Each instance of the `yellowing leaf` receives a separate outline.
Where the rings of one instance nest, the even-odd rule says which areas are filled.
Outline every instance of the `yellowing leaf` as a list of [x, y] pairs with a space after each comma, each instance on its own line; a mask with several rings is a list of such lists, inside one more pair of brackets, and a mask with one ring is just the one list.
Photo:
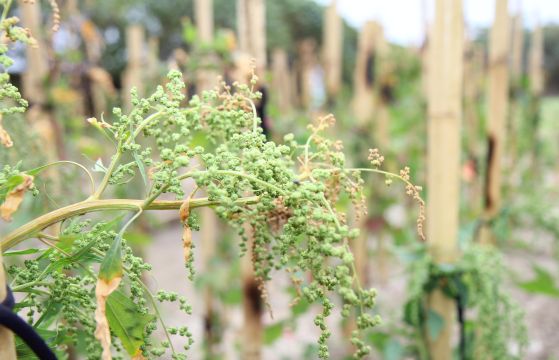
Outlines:
[[103, 279], [98, 279], [96, 286], [96, 293], [97, 307], [95, 311], [95, 318], [97, 325], [94, 335], [100, 342], [103, 349], [102, 356], [102, 360], [112, 360], [111, 349], [111, 342], [110, 329], [106, 314], [106, 304], [108, 296], [117, 289], [122, 279], [122, 276], [118, 276], [107, 281]]
[[16, 212], [20, 205], [23, 199], [25, 192], [31, 188], [33, 184], [33, 176], [22, 174], [23, 178], [23, 182], [17, 186], [7, 194], [4, 202], [0, 206], [0, 217], [6, 221], [11, 221], [12, 217], [12, 214]]
[[10, 136], [6, 130], [2, 127], [2, 118], [0, 113], [0, 142], [3, 146], [8, 148], [13, 146], [13, 143]]

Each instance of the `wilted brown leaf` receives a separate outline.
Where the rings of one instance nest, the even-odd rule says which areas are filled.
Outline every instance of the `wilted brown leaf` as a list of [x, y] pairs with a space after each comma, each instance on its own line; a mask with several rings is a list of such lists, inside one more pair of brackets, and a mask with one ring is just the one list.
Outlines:
[[114, 278], [107, 282], [105, 279], [98, 279], [96, 286], [96, 291], [97, 307], [95, 311], [95, 318], [97, 325], [94, 335], [100, 342], [103, 349], [102, 360], [112, 360], [111, 349], [111, 341], [110, 330], [106, 314], [106, 302], [109, 295], [117, 289], [122, 279], [120, 276]]
[[3, 146], [8, 148], [13, 146], [13, 143], [10, 136], [6, 130], [2, 127], [2, 116], [0, 113], [0, 142]]
[[184, 258], [185, 262], [188, 262], [190, 258], [192, 246], [192, 232], [188, 224], [188, 220], [190, 213], [190, 202], [191, 196], [189, 196], [181, 205], [179, 212], [180, 219], [183, 225], [182, 242], [183, 240], [183, 250]]
[[0, 217], [6, 221], [12, 221], [12, 214], [16, 212], [20, 205], [23, 199], [25, 192], [31, 188], [33, 184], [33, 176], [23, 174], [24, 181], [8, 193], [4, 202], [0, 206]]

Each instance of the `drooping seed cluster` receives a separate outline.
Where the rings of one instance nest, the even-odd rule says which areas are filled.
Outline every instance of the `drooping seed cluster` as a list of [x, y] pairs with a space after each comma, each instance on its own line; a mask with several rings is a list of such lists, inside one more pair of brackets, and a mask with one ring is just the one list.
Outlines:
[[[164, 194], [172, 194], [184, 200], [183, 180], [193, 180], [197, 187], [204, 190], [218, 215], [239, 233], [241, 254], [249, 252], [264, 301], [268, 303], [267, 283], [275, 270], [284, 270], [291, 276], [295, 289], [294, 302], [301, 298], [322, 306], [322, 312], [315, 317], [315, 324], [321, 331], [318, 341], [320, 359], [329, 357], [328, 340], [331, 334], [325, 320], [336, 311], [344, 318], [355, 317], [357, 326], [352, 335], [356, 358], [366, 356], [372, 350], [365, 340], [366, 331], [381, 321], [373, 311], [376, 295], [375, 289], [363, 289], [354, 271], [354, 258], [348, 244], [359, 236], [359, 230], [349, 227], [346, 220], [349, 205], [359, 217], [367, 214], [361, 173], [367, 169], [346, 169], [343, 145], [323, 134], [336, 122], [332, 114], [322, 117], [309, 126], [310, 134], [305, 142], [300, 143], [290, 134], [286, 135], [283, 144], [268, 141], [259, 126], [261, 121], [254, 110], [260, 95], [250, 86], [237, 84], [232, 87], [226, 84], [186, 100], [184, 94], [185, 85], [179, 72], [171, 70], [165, 87], [159, 86], [152, 95], [142, 99], [132, 90], [133, 109], [126, 114], [119, 108], [114, 109], [112, 121], [89, 119], [90, 124], [113, 140], [116, 150], [108, 166], [102, 166], [106, 179], [101, 190], [111, 191], [139, 176], [143, 179], [146, 197], [143, 205], [148, 205]], [[137, 320], [144, 320], [141, 350], [144, 356], [181, 359], [185, 356], [175, 350], [169, 338], [163, 342], [156, 341], [153, 335], [159, 320], [156, 301], [178, 301], [182, 311], [191, 312], [186, 300], [170, 293], [160, 292], [155, 298], [142, 282], [142, 274], [152, 268], [135, 255], [127, 244], [124, 232], [122, 254], [125, 277], [117, 293], [130, 294], [132, 310], [141, 315]], [[67, 249], [60, 250], [57, 246], [65, 243], [61, 238], [51, 247], [52, 261], [64, 261], [67, 267], [84, 277], [96, 275], [91, 264], [102, 262], [115, 238], [122, 221], [118, 219], [111, 223], [72, 225], [64, 229], [63, 234], [73, 234]], [[176, 248], [184, 247], [189, 275], [194, 274], [190, 232], [199, 228], [196, 212], [190, 212], [182, 219], [188, 234]], [[418, 188], [409, 183], [409, 169], [399, 175], [382, 172], [385, 176], [401, 177], [416, 200], [421, 201]], [[189, 348], [193, 338], [186, 327], [172, 328], [162, 326], [167, 334], [187, 337]], [[374, 170], [378, 170], [384, 158], [376, 150], [369, 153]], [[88, 312], [74, 322], [92, 325], [92, 312]], [[131, 347], [117, 336], [112, 340], [116, 350]], [[87, 294], [89, 306], [95, 303], [93, 291], [88, 281]], [[52, 277], [48, 263], [38, 262], [40, 269]], [[24, 276], [14, 268], [11, 273], [27, 282], [32, 275]], [[93, 338], [91, 354], [99, 354], [100, 348]], [[50, 294], [45, 294], [37, 304], [49, 302]], [[29, 286], [29, 292], [40, 285], [34, 283]]]

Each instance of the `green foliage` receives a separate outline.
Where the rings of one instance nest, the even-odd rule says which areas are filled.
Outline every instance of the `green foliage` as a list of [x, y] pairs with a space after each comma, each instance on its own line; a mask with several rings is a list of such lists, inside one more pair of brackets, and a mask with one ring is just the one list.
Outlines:
[[137, 354], [144, 342], [144, 330], [156, 317], [151, 314], [139, 314], [135, 303], [126, 295], [119, 291], [115, 291], [107, 298], [107, 309], [106, 313], [111, 329], [120, 340], [127, 353], [132, 356]]
[[[379, 169], [384, 159], [375, 148], [369, 152], [370, 168], [346, 168], [341, 144], [324, 136], [323, 132], [334, 124], [332, 115], [321, 118], [309, 128], [310, 134], [300, 142], [288, 134], [283, 145], [267, 141], [260, 128], [254, 105], [261, 95], [253, 90], [256, 78], [248, 85], [220, 85], [219, 89], [202, 93], [186, 101], [183, 92], [185, 85], [179, 72], [171, 70], [165, 87], [159, 86], [152, 95], [142, 99], [132, 90], [133, 109], [126, 114], [119, 108], [114, 108], [112, 121], [89, 119], [90, 124], [112, 142], [114, 152], [108, 165], [96, 164], [103, 177], [87, 199], [31, 221], [23, 230], [8, 234], [2, 243], [4, 249], [32, 237], [37, 237], [50, 247], [32, 260], [25, 261], [23, 267], [13, 266], [9, 269], [15, 290], [26, 293], [27, 299], [18, 306], [51, 320], [43, 324], [45, 330], [55, 326], [66, 336], [53, 346], [77, 345], [82, 338], [89, 358], [99, 357], [100, 347], [93, 335], [95, 324], [92, 314], [96, 306], [94, 291], [96, 278], [106, 281], [125, 275], [119, 290], [108, 297], [107, 314], [115, 351], [126, 350], [130, 355], [140, 349], [144, 356], [182, 358], [186, 355], [174, 350], [170, 338], [157, 345], [152, 337], [159, 321], [167, 336], [176, 335], [192, 339], [188, 327], [170, 328], [163, 324], [154, 297], [142, 282], [141, 275], [152, 268], [133, 255], [125, 237], [126, 231], [145, 210], [158, 207], [160, 195], [171, 194], [178, 198], [176, 209], [185, 199], [182, 181], [190, 178], [209, 195], [207, 199], [191, 199], [202, 206], [212, 204], [217, 214], [241, 235], [240, 254], [250, 252], [263, 299], [267, 302], [265, 283], [271, 280], [273, 270], [286, 270], [292, 277], [295, 301], [304, 304], [318, 303], [323, 308], [313, 321], [321, 331], [318, 341], [318, 357], [329, 357], [327, 341], [331, 334], [325, 320], [337, 309], [335, 297], [342, 299], [337, 311], [345, 318], [355, 315], [357, 327], [350, 338], [356, 349], [355, 357], [364, 357], [371, 349], [364, 340], [365, 331], [380, 323], [380, 318], [372, 312], [377, 291], [363, 288], [356, 278], [349, 241], [357, 237], [360, 231], [348, 227], [345, 215], [337, 210], [340, 199], [351, 199], [357, 214], [365, 213], [362, 173], [378, 173], [405, 183], [407, 193], [420, 203], [420, 228], [424, 203], [419, 196], [420, 188], [410, 184], [408, 167], [395, 175]], [[120, 221], [91, 223], [78, 220], [85, 210], [73, 212], [69, 209], [93, 206], [108, 190], [116, 193], [136, 176], [146, 180], [145, 199], [106, 200], [106, 210], [117, 209], [124, 203], [133, 214], [120, 226]], [[59, 237], [41, 233], [42, 228], [62, 220], [70, 221]], [[160, 301], [179, 301], [179, 306], [188, 314], [191, 310], [186, 300], [161, 291], [156, 298]], [[194, 144], [201, 133], [212, 147], [206, 148]], [[14, 175], [12, 168], [5, 168], [4, 184]], [[198, 229], [196, 218], [188, 217], [189, 228]], [[185, 265], [193, 275], [191, 255]], [[17, 174], [39, 174], [34, 170], [24, 172], [17, 170]], [[98, 274], [93, 271], [92, 265], [100, 266]], [[128, 292], [132, 302], [122, 300]], [[275, 327], [270, 339], [278, 335]]]
[[543, 268], [538, 266], [534, 266], [534, 270], [536, 274], [535, 278], [531, 280], [518, 283], [519, 287], [525, 291], [530, 293], [547, 295], [554, 297], [559, 297], [559, 288], [555, 283], [553, 276], [547, 271]]
[[[423, 260], [412, 263], [410, 271], [409, 300], [406, 305], [405, 317], [407, 322], [421, 331], [426, 329], [431, 338], [435, 338], [442, 328], [444, 320], [437, 314], [425, 307], [425, 296], [436, 289], [440, 289], [446, 295], [456, 300], [458, 308], [464, 318], [461, 324], [461, 337], [474, 359], [505, 359], [522, 358], [523, 350], [527, 343], [527, 336], [523, 318], [523, 312], [503, 289], [504, 269], [501, 256], [493, 249], [487, 246], [471, 245], [464, 249], [463, 255], [459, 262], [453, 265], [433, 263], [428, 255], [423, 256]], [[512, 353], [509, 344], [514, 343], [519, 347], [519, 353]], [[466, 311], [472, 309], [476, 311]]]

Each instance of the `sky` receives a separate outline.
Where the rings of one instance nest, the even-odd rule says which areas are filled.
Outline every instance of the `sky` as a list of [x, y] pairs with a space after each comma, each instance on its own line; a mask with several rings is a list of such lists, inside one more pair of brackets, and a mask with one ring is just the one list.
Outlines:
[[[390, 41], [406, 45], [417, 45], [421, 43], [424, 35], [424, 16], [426, 12], [431, 19], [434, 6], [434, 0], [337, 0], [337, 7], [342, 16], [353, 26], [360, 28], [365, 21], [373, 19], [379, 21], [383, 24], [385, 34]], [[509, 10], [514, 14], [521, 10], [525, 26], [530, 28], [539, 21], [544, 24], [549, 23], [559, 23], [559, 0], [509, 0]], [[463, 0], [466, 25], [469, 33], [475, 33], [476, 29], [489, 26], [492, 22], [494, 15], [495, 0]], [[328, 4], [333, 0], [315, 0], [322, 4]]]

